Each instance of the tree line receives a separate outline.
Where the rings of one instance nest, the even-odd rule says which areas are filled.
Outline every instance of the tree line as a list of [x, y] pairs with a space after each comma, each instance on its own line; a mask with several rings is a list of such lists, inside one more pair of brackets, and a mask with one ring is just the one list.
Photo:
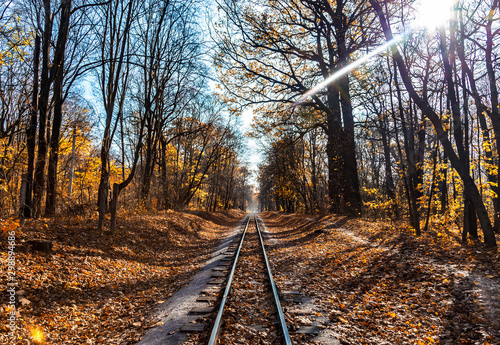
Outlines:
[[[478, 222], [486, 244], [496, 246], [495, 235], [500, 230], [500, 205], [498, 181], [500, 124], [498, 96], [498, 46], [500, 35], [498, 0], [450, 2], [450, 19], [435, 28], [420, 27], [416, 16], [420, 2], [411, 0], [386, 1], [382, 0], [320, 0], [222, 1], [218, 3], [224, 14], [214, 26], [218, 43], [218, 55], [215, 62], [225, 90], [225, 100], [235, 108], [253, 106], [258, 117], [254, 126], [255, 135], [267, 142], [266, 158], [259, 171], [261, 208], [287, 211], [328, 212], [356, 216], [364, 213], [378, 217], [406, 217], [417, 235], [429, 228], [431, 219], [444, 222], [455, 220], [462, 226], [462, 237], [478, 239]], [[342, 73], [352, 63], [383, 45], [387, 48], [356, 69]], [[301, 98], [306, 92], [336, 73], [338, 77], [305, 100]]]
[[208, 87], [210, 66], [206, 61], [207, 51], [201, 23], [201, 5], [196, 1], [160, 0], [141, 1], [135, 0], [37, 0], [21, 1], [11, 0], [0, 5], [0, 195], [2, 216], [17, 212], [23, 217], [49, 217], [66, 212], [98, 211], [99, 228], [103, 227], [107, 212], [111, 212], [111, 232], [116, 228], [116, 213], [120, 206], [161, 209], [194, 207], [213, 210], [246, 207], [250, 192], [248, 171], [241, 162], [242, 138], [224, 106]]

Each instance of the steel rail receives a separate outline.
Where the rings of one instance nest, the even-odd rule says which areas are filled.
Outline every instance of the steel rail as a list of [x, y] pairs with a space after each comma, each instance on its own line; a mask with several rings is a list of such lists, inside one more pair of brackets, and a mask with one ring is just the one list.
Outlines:
[[272, 290], [275, 303], [278, 313], [278, 315], [284, 339], [283, 344], [288, 345], [292, 344], [289, 334], [285, 319], [283, 313], [278, 294], [272, 275], [264, 244], [261, 232], [258, 224], [257, 215], [255, 215], [255, 221], [256, 227], [263, 252], [263, 254], [265, 261], [269, 279]]
[[240, 241], [235, 257], [230, 274], [228, 280], [222, 299], [214, 325], [212, 329], [212, 332], [209, 340], [208, 345], [214, 345], [217, 340], [218, 334], [220, 330], [221, 323], [223, 311], [227, 298], [229, 294], [234, 274], [241, 249], [248, 227], [250, 220], [250, 216], [248, 216], [248, 219]]

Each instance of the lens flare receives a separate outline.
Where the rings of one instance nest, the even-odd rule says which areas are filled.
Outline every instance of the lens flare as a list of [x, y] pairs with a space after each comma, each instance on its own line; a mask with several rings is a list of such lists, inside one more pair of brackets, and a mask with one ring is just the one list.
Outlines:
[[383, 52], [396, 43], [403, 39], [404, 35], [402, 35], [391, 40], [380, 46], [374, 50], [337, 71], [327, 78], [322, 82], [318, 84], [314, 87], [301, 96], [299, 100], [293, 106], [298, 106], [310, 97], [314, 96], [316, 94], [322, 89], [335, 80], [341, 76], [348, 73], [366, 62], [373, 57]]
[[42, 329], [37, 327], [34, 327], [31, 331], [31, 337], [34, 342], [40, 344], [44, 342], [45, 337], [44, 333]]

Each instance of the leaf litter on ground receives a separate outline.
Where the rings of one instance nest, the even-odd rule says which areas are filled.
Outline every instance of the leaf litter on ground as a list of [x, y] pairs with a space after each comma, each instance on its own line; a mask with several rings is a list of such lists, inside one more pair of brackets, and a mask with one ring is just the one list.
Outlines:
[[[289, 301], [284, 301], [286, 319], [292, 329], [315, 322], [325, 333], [332, 334], [343, 344], [500, 344], [500, 301], [498, 297], [500, 265], [498, 250], [488, 248], [479, 243], [461, 244], [458, 231], [429, 231], [417, 239], [404, 224], [333, 216], [308, 216], [296, 214], [288, 215], [273, 212], [262, 215], [267, 227], [270, 257], [277, 286], [281, 291], [297, 290], [310, 301], [310, 314], [304, 315], [295, 311], [301, 307]], [[292, 333], [292, 342], [298, 344], [317, 344], [321, 337]]]
[[[202, 266], [229, 231], [243, 216], [243, 212], [235, 211], [211, 213], [203, 212], [179, 212], [168, 211], [155, 214], [128, 215], [120, 219], [117, 233], [113, 237], [105, 231], [98, 232], [96, 219], [65, 218], [29, 220], [22, 226], [16, 229], [16, 309], [17, 314], [15, 339], [11, 338], [5, 321], [0, 327], [0, 344], [133, 344], [140, 340], [141, 336], [158, 322], [150, 317], [154, 306], [164, 301], [189, 281], [190, 277]], [[3, 274], [0, 287], [0, 317], [6, 321], [9, 311], [6, 280]], [[54, 249], [49, 255], [30, 249], [29, 240], [52, 240]], [[2, 240], [0, 254], [4, 263], [7, 257], [7, 240]]]

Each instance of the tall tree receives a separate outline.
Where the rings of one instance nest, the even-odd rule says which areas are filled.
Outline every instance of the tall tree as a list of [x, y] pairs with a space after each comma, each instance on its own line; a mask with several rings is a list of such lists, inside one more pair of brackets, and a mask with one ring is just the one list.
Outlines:
[[37, 29], [35, 38], [33, 54], [33, 84], [32, 99], [30, 111], [30, 123], [26, 133], [27, 139], [28, 162], [27, 163], [27, 181], [24, 210], [24, 217], [32, 217], [32, 207], [33, 179], [36, 145], [36, 134], [38, 118], [39, 77], [40, 53], [40, 37]]
[[130, 55], [125, 56], [128, 48], [130, 52], [130, 36], [132, 25], [137, 18], [137, 1], [131, 0], [125, 2], [112, 0], [100, 9], [98, 18], [102, 21], [102, 26], [96, 27], [101, 30], [95, 33], [99, 36], [100, 47], [101, 69], [99, 73], [99, 84], [103, 100], [105, 115], [105, 123], [100, 155], [101, 161], [101, 173], [98, 191], [98, 209], [99, 215], [98, 228], [102, 229], [108, 204], [109, 183], [110, 175], [109, 167], [110, 161], [110, 150], [119, 119], [115, 115], [115, 105], [118, 97], [123, 102], [128, 82], [128, 63], [130, 59]]
[[50, 153], [48, 170], [47, 199], [45, 212], [47, 216], [51, 216], [55, 215], [56, 201], [57, 171], [59, 151], [59, 145], [62, 117], [62, 111], [64, 99], [63, 94], [64, 69], [65, 63], [66, 44], [67, 42], [70, 23], [72, 0], [61, 0], [60, 17], [57, 42], [55, 47], [54, 56], [51, 74], [53, 74], [54, 113], [53, 115], [51, 136], [50, 145]]
[[144, 25], [140, 28], [138, 34], [141, 50], [139, 62], [141, 69], [141, 100], [142, 110], [146, 119], [144, 155], [141, 178], [141, 200], [145, 201], [149, 194], [161, 138], [164, 134], [166, 128], [182, 113], [182, 109], [201, 91], [204, 78], [198, 61], [200, 56], [200, 45], [198, 41], [196, 24], [193, 19], [196, 8], [193, 1], [152, 1], [144, 3], [145, 22], [155, 24]]
[[39, 119], [38, 122], [38, 138], [37, 143], [38, 149], [34, 176], [33, 195], [33, 202], [34, 216], [41, 216], [41, 207], [43, 194], [45, 186], [45, 172], [47, 153], [48, 151], [46, 133], [49, 110], [49, 99], [51, 86], [54, 74], [50, 75], [51, 64], [50, 57], [50, 52], [53, 24], [53, 14], [51, 8], [51, 0], [43, 0], [43, 11], [44, 25], [42, 33], [42, 44], [41, 49], [42, 59], [41, 63], [42, 67], [40, 81], [40, 92], [38, 102]]
[[[463, 182], [466, 192], [470, 198], [482, 227], [485, 243], [491, 246], [496, 246], [496, 242], [492, 225], [477, 186], [472, 179], [465, 163], [456, 152], [451, 143], [447, 133], [440, 118], [434, 109], [430, 106], [428, 102], [418, 94], [415, 88], [408, 72], [407, 66], [396, 45], [392, 44], [390, 49], [393, 57], [398, 67], [400, 75], [407, 90], [412, 99], [422, 112], [431, 122], [444, 149], [453, 168], [456, 170]], [[392, 42], [394, 38], [387, 18], [381, 6], [377, 0], [370, 0], [370, 3], [377, 15], [386, 38], [387, 42]]]
[[[289, 123], [294, 120], [290, 107], [307, 91], [315, 85], [346, 66], [360, 49], [371, 44], [373, 36], [368, 27], [371, 20], [366, 1], [345, 2], [287, 0], [267, 2], [253, 1], [251, 6], [238, 2], [228, 1], [221, 4], [226, 14], [228, 31], [220, 40], [220, 56], [215, 60], [225, 73], [221, 78], [228, 95], [228, 101], [237, 101], [242, 107], [251, 104], [260, 105], [257, 110], [266, 116], [266, 120], [279, 124]], [[331, 211], [350, 214], [360, 214], [362, 205], [360, 195], [354, 135], [354, 124], [349, 75], [344, 74], [301, 105], [316, 109], [323, 113], [314, 126], [323, 128], [328, 139], [329, 189]], [[233, 35], [234, 29], [239, 35]]]

